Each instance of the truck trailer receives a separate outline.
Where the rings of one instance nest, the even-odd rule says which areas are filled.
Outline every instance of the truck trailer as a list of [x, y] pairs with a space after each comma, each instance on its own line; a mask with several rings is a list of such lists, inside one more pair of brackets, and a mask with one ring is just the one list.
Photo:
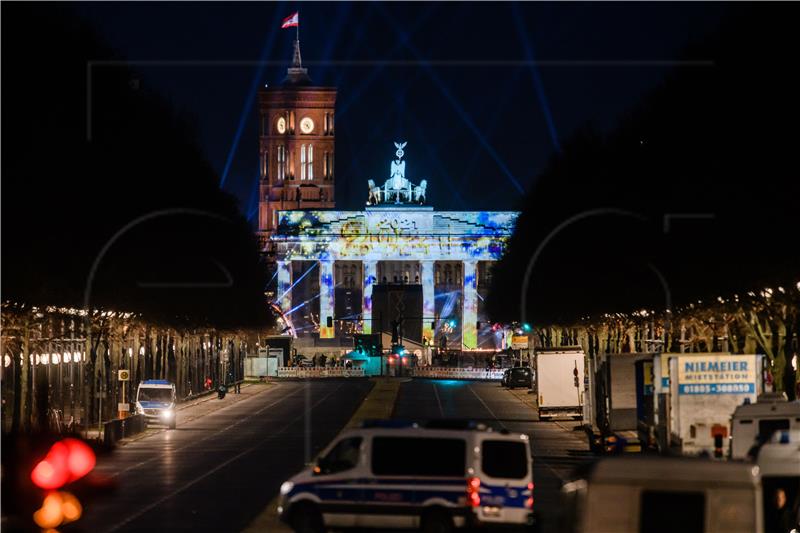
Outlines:
[[536, 387], [539, 415], [540, 419], [563, 417], [582, 419], [583, 415], [584, 394], [585, 366], [585, 355], [581, 347], [576, 346], [552, 348], [539, 348], [535, 353], [535, 363]]
[[642, 446], [637, 429], [637, 410], [639, 402], [636, 375], [636, 360], [643, 354], [608, 354], [601, 360], [596, 372], [590, 373], [595, 382], [593, 402], [586, 402], [591, 405], [590, 416], [586, 426], [591, 433], [589, 439], [595, 452], [611, 453], [628, 452], [642, 452]]
[[762, 392], [761, 373], [761, 356], [723, 353], [695, 353], [691, 354], [674, 354], [669, 357], [669, 448], [671, 452], [686, 455], [708, 454], [720, 459], [726, 454], [727, 442], [731, 432], [730, 421], [736, 408], [747, 401], [755, 402], [758, 394]]

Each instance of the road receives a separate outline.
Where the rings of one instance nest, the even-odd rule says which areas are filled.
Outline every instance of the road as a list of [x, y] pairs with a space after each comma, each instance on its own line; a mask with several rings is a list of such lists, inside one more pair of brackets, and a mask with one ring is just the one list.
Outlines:
[[[272, 385], [254, 385], [243, 389], [241, 400], [190, 420], [179, 411], [177, 430], [158, 432], [119, 448], [113, 455], [100, 461], [95, 471], [115, 479], [117, 487], [112, 495], [86, 503], [84, 517], [79, 523], [81, 530], [96, 533], [111, 531], [241, 531], [273, 498], [283, 481], [301, 469], [307, 454], [312, 457], [334, 437], [349, 419], [373, 384], [365, 380], [337, 380], [333, 381], [289, 382]], [[307, 402], [311, 405], [310, 425], [312, 429], [308, 446], [305, 438], [307, 426], [305, 415]], [[201, 406], [186, 411], [197, 411]]]
[[592, 460], [584, 432], [572, 430], [578, 422], [541, 422], [531, 404], [524, 401], [526, 393], [522, 391], [509, 392], [494, 382], [472, 382], [448, 380], [430, 380], [418, 379], [402, 384], [395, 404], [394, 417], [402, 419], [432, 419], [436, 418], [467, 419], [484, 422], [494, 426], [530, 435], [534, 462], [534, 494], [535, 508], [542, 518], [543, 532], [557, 532], [558, 499], [562, 480], [576, 467]]

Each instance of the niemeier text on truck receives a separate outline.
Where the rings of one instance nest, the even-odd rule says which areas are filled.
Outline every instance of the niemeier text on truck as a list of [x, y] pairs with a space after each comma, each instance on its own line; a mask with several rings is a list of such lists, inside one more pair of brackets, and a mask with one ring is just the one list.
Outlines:
[[707, 453], [719, 458], [725, 454], [730, 433], [730, 418], [737, 407], [746, 401], [754, 402], [760, 390], [760, 355], [708, 354], [675, 355], [669, 359], [669, 371], [670, 449], [688, 455]]
[[540, 418], [565, 417], [570, 417], [581, 419], [583, 415], [585, 368], [585, 356], [583, 350], [579, 347], [560, 347], [558, 348], [539, 348], [535, 354], [537, 399]]

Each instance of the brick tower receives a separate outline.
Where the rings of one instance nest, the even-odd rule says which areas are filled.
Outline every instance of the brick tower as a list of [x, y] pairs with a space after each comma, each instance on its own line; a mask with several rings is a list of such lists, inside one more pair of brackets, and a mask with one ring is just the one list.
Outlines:
[[295, 40], [293, 59], [282, 85], [260, 89], [259, 98], [260, 138], [260, 164], [259, 235], [265, 241], [278, 227], [277, 211], [283, 210], [335, 208], [335, 177], [334, 170], [335, 131], [334, 122], [336, 87], [315, 87], [301, 61], [299, 40]]

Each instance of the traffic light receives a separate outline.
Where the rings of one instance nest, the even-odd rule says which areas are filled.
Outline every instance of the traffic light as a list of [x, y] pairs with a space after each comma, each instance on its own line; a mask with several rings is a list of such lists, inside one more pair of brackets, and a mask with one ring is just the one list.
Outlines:
[[530, 332], [531, 331], [531, 327], [529, 323], [525, 323], [522, 325], [522, 329], [526, 332]]

